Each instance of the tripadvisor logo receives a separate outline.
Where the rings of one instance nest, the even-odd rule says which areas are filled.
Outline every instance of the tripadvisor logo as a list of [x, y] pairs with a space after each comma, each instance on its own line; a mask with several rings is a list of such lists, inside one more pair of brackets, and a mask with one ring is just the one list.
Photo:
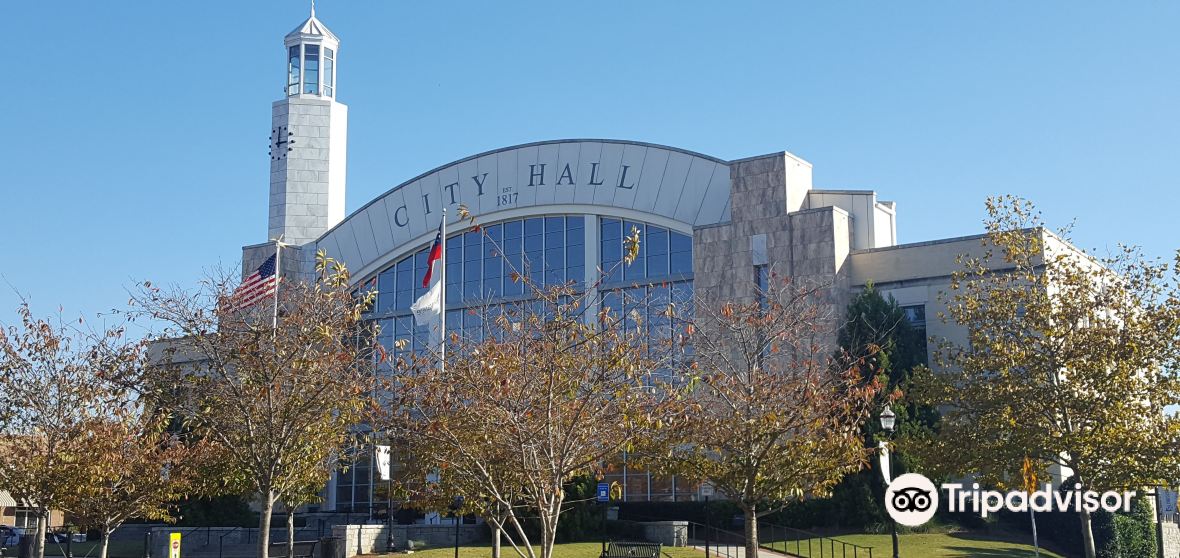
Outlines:
[[[982, 490], [977, 482], [968, 487], [959, 483], [943, 483], [941, 488], [945, 495], [948, 512], [973, 512], [985, 517], [998, 511], [1027, 512], [1030, 508], [1037, 512], [1061, 511], [1065, 512], [1128, 511], [1136, 491], [1114, 491], [1100, 492], [1082, 489], [1081, 484], [1075, 484], [1072, 490], [1057, 492], [1048, 483], [1042, 489], [1029, 493], [1017, 490], [1004, 493], [993, 490]], [[898, 477], [889, 484], [885, 496], [885, 502], [888, 513], [899, 524], [914, 527], [924, 524], [930, 520], [939, 506], [940, 496], [933, 483], [922, 474], [908, 473]]]

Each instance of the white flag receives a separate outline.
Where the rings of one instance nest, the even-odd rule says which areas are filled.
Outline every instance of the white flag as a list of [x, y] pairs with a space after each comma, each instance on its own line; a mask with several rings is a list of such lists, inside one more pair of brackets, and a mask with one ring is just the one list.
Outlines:
[[425, 294], [420, 297], [411, 307], [414, 317], [415, 323], [420, 326], [427, 326], [430, 330], [430, 342], [432, 346], [441, 343], [442, 337], [440, 330], [442, 307], [442, 285], [437, 276]]
[[376, 463], [380, 476], [380, 480], [390, 480], [390, 446], [384, 445], [375, 445], [375, 451]]
[[428, 253], [427, 270], [423, 280], [423, 286], [428, 288], [427, 292], [413, 303], [411, 307], [416, 324], [420, 326], [426, 326], [430, 328], [430, 342], [432, 346], [441, 344], [443, 337], [441, 330], [443, 303], [442, 267], [444, 264], [443, 249], [445, 217], [440, 223], [439, 229], [433, 244]]

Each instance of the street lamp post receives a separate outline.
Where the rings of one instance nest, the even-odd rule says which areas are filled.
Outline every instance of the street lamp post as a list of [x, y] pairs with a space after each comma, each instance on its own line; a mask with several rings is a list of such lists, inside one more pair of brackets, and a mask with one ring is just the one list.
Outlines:
[[457, 496], [454, 500], [450, 507], [452, 511], [452, 515], [454, 519], [455, 523], [454, 554], [454, 558], [459, 558], [460, 530], [461, 516], [459, 515], [459, 511], [463, 506], [465, 500], [463, 496]]
[[[883, 440], [879, 442], [879, 448], [881, 451], [881, 471], [883, 479], [887, 487], [891, 483], [892, 479], [889, 449], [886, 441]], [[896, 422], [896, 415], [892, 410], [890, 406], [886, 405], [879, 418], [881, 429], [891, 437], [895, 430]], [[899, 544], [896, 521], [891, 521], [891, 532], [893, 552], [893, 558], [899, 558]]]

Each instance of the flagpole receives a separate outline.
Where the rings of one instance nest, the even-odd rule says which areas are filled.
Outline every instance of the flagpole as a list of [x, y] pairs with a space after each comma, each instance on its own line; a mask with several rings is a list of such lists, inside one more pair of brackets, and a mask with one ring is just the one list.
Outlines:
[[441, 335], [440, 358], [440, 372], [445, 373], [445, 360], [447, 340], [446, 329], [446, 260], [446, 243], [447, 239], [446, 224], [446, 206], [442, 207], [442, 221], [440, 225], [441, 234], [440, 247], [440, 259], [442, 263], [440, 273], [441, 292], [440, 297], [440, 331]]
[[275, 240], [276, 246], [275, 277], [274, 300], [272, 319], [272, 328], [277, 329], [277, 324], [279, 305], [279, 288], [281, 280], [281, 252], [282, 240], [283, 234]]

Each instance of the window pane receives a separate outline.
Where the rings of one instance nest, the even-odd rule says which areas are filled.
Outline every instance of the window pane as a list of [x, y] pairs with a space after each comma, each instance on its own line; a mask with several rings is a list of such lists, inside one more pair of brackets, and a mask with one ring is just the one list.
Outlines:
[[304, 60], [304, 83], [303, 92], [311, 94], [319, 94], [319, 47], [316, 45], [305, 45]]
[[327, 58], [324, 62], [324, 76], [325, 94], [330, 96], [332, 94], [333, 78], [334, 65], [333, 60]]
[[668, 255], [664, 254], [649, 254], [646, 261], [648, 277], [662, 277], [668, 275], [669, 269]]
[[486, 227], [485, 231], [487, 238], [489, 238], [497, 244], [501, 244], [503, 239], [503, 226], [498, 224]]
[[386, 312], [394, 309], [396, 285], [395, 281], [396, 267], [390, 267], [378, 275], [378, 295], [377, 312]]
[[529, 252], [541, 250], [543, 247], [544, 236], [540, 234], [530, 234], [525, 237], [525, 251]]
[[686, 274], [692, 272], [692, 237], [674, 232], [670, 234], [670, 249], [671, 253], [670, 264], [670, 273], [677, 274]]
[[469, 281], [464, 283], [462, 303], [473, 303], [477, 302], [481, 299], [480, 286], [480, 281]]
[[620, 221], [613, 219], [602, 219], [600, 235], [603, 240], [613, 239], [617, 239], [621, 238], [620, 233]]
[[288, 95], [294, 95], [298, 93], [298, 89], [300, 72], [300, 57], [299, 46], [293, 46], [289, 48], [288, 83]]
[[668, 230], [661, 228], [648, 225], [646, 233], [646, 251], [650, 254], [664, 254], [668, 253]]
[[511, 221], [504, 224], [504, 234], [505, 238], [510, 239], [514, 238], [517, 239], [522, 238], [523, 234], [523, 223], [520, 221]]
[[564, 249], [560, 247], [556, 248], [548, 249], [545, 252], [545, 283], [551, 285], [560, 284], [565, 281], [564, 272]]
[[624, 279], [629, 280], [641, 279], [646, 277], [646, 244], [644, 236], [644, 225], [641, 223], [624, 221], [623, 232], [625, 238], [632, 234], [632, 230], [635, 229], [639, 231], [640, 239], [638, 254], [632, 264], [628, 266], [624, 266], [623, 275]]
[[691, 273], [692, 269], [692, 259], [691, 252], [675, 252], [670, 255], [670, 264], [669, 273], [674, 274], [680, 274]]
[[585, 248], [580, 245], [572, 245], [566, 247], [566, 266], [581, 266], [584, 264]]
[[519, 279], [514, 281], [512, 278], [512, 273], [523, 274], [523, 260], [522, 255], [518, 254], [506, 256], [503, 282], [505, 295], [519, 295], [523, 293], [523, 285]]

